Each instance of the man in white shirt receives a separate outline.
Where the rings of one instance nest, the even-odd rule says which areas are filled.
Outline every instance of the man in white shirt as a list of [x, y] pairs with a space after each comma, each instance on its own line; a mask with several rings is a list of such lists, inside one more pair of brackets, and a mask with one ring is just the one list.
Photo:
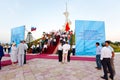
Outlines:
[[46, 42], [43, 47], [43, 50], [46, 54], [47, 50], [48, 47]]
[[40, 51], [40, 44], [38, 42], [36, 48], [37, 53], [41, 52]]
[[63, 52], [62, 54], [63, 50], [62, 43], [60, 41], [60, 44], [58, 46], [58, 58], [59, 62], [62, 62], [62, 56]]
[[62, 61], [63, 63], [67, 62], [68, 51], [70, 50], [70, 46], [67, 41], [63, 46], [63, 50]]
[[101, 50], [100, 43], [98, 42], [96, 42], [96, 63], [97, 67], [95, 67], [99, 70], [101, 70], [101, 62], [100, 58], [101, 54]]
[[112, 66], [110, 61], [112, 57], [111, 50], [110, 50], [108, 45], [106, 43], [108, 42], [105, 42], [105, 47], [102, 48], [101, 53], [101, 60], [103, 68], [104, 74], [105, 75], [100, 78], [107, 80], [108, 80], [107, 68], [110, 72], [110, 78], [113, 80], [114, 78], [114, 76]]
[[24, 62], [24, 58], [25, 50], [27, 50], [27, 48], [24, 44], [24, 40], [23, 42], [22, 40], [18, 46], [18, 51], [17, 49], [18, 57], [18, 62], [19, 66], [23, 66]]
[[55, 39], [54, 37], [53, 42], [54, 47], [57, 43], [56, 42], [56, 38]]

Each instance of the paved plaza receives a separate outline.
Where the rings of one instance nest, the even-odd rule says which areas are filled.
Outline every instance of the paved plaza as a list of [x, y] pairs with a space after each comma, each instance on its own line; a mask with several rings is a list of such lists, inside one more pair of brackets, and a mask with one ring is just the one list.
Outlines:
[[[18, 67], [18, 66], [15, 67], [11, 65], [7, 66], [3, 66], [1, 71], [0, 72], [0, 80], [103, 80], [99, 77], [103, 75], [103, 71], [101, 70], [97, 70], [95, 69], [96, 65], [94, 61], [79, 61], [77, 60], [69, 62], [71, 63], [63, 64], [59, 63], [58, 60], [54, 59], [55, 60], [51, 59], [45, 59], [35, 58], [37, 59], [32, 59], [27, 61], [27, 64], [22, 67]], [[117, 54], [115, 59], [115, 63], [116, 73], [115, 80], [120, 80], [120, 55]], [[8, 60], [11, 58], [5, 57], [4, 56], [3, 60]]]

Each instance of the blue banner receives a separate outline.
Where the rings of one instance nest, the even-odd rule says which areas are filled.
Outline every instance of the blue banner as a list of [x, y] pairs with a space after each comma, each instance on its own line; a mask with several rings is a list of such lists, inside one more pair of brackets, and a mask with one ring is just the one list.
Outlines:
[[105, 23], [102, 21], [92, 21], [80, 20], [76, 20], [75, 23], [75, 29], [76, 43], [76, 55], [81, 56], [94, 56], [96, 53], [96, 48], [95, 43], [98, 42], [101, 44], [102, 43], [105, 41]]
[[11, 42], [14, 42], [18, 45], [22, 39], [23, 40], [24, 40], [25, 34], [25, 26], [21, 26], [19, 27], [18, 27], [11, 29]]

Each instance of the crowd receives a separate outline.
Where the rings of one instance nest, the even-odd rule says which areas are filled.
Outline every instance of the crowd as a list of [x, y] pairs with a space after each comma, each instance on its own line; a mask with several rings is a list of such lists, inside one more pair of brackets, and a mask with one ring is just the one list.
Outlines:
[[[105, 41], [105, 43], [101, 45], [103, 46], [101, 47], [100, 48], [100, 44], [98, 41], [96, 44], [96, 61], [97, 67], [95, 67], [99, 70], [101, 70], [102, 66], [103, 68], [104, 75], [100, 77], [103, 79], [108, 80], [110, 78], [113, 80], [114, 80], [115, 73], [114, 60], [115, 54], [113, 49], [110, 45], [110, 41]], [[109, 78], [108, 77], [108, 73], [110, 73]]]
[[[19, 42], [21, 43], [19, 44], [17, 48], [16, 43], [12, 43], [11, 49], [10, 52], [11, 61], [13, 66], [15, 66], [15, 64], [18, 60], [18, 65], [21, 66], [23, 66], [23, 64], [26, 64], [26, 51], [28, 48], [28, 47], [24, 40]], [[2, 45], [0, 43], [0, 70], [1, 68], [1, 60], [4, 55], [4, 49]]]
[[11, 49], [11, 47], [12, 45], [7, 43], [6, 44], [2, 44], [3, 48], [5, 53], [10, 53]]
[[[30, 47], [32, 50], [33, 55], [35, 53], [46, 53], [48, 51], [48, 47], [53, 46], [57, 46], [57, 39], [59, 44], [58, 46], [58, 50], [59, 62], [66, 63], [66, 62], [70, 62], [71, 49], [73, 53], [74, 56], [75, 54], [75, 44], [74, 44], [71, 46], [70, 44], [71, 36], [73, 33], [74, 32], [70, 31], [67, 32], [59, 30], [59, 31], [50, 32], [49, 34], [44, 32], [42, 38], [41, 37], [40, 41], [36, 42], [38, 43], [36, 44], [33, 43]], [[17, 64], [15, 64], [17, 61], [19, 66], [23, 66], [23, 64], [26, 64], [26, 54], [28, 47], [28, 46], [24, 40], [19, 42], [21, 43], [17, 46], [16, 47], [16, 43], [14, 41], [10, 46], [9, 44], [3, 45], [0, 44], [0, 63], [1, 61], [1, 60], [4, 55], [4, 53], [9, 53], [9, 54], [11, 58], [12, 65], [14, 66]], [[1, 68], [1, 62], [0, 64], [0, 70]]]
[[[71, 40], [71, 35], [74, 33], [71, 31], [66, 32], [62, 31], [58, 30], [60, 31], [54, 32], [52, 32], [48, 34], [49, 33], [43, 33], [43, 37], [37, 42], [39, 44], [32, 44], [30, 48], [32, 49], [32, 53], [36, 53], [34, 52], [41, 53], [46, 53], [48, 49], [48, 47], [52, 45], [53, 46], [57, 46], [58, 54], [58, 61], [64, 63], [62, 64], [69, 62], [70, 62], [70, 58], [71, 52], [71, 50], [74, 56], [75, 54], [75, 44], [74, 42], [71, 46], [70, 42]], [[114, 80], [115, 72], [114, 62], [114, 58], [115, 54], [113, 49], [110, 45], [110, 41], [105, 41], [105, 43], [101, 45], [103, 46], [101, 47], [99, 42], [96, 42], [96, 65], [97, 65], [96, 69], [101, 70], [103, 66], [103, 69], [104, 75], [100, 77], [103, 79], [108, 80], [108, 73], [110, 73], [109, 78], [112, 78], [110, 79]], [[21, 41], [19, 45], [18, 46], [17, 48], [15, 43], [12, 43], [12, 47], [8, 46], [8, 45], [3, 47], [0, 43], [0, 70], [1, 68], [1, 60], [4, 55], [4, 50], [5, 52], [8, 48], [8, 53], [10, 53], [12, 64], [15, 65], [14, 63], [18, 61], [18, 65], [21, 66], [23, 66], [23, 64], [26, 64], [26, 52], [28, 48], [27, 43], [26, 45], [25, 41]], [[58, 47], [57, 44], [57, 37], [59, 41]], [[11, 48], [11, 52], [10, 49], [10, 47]]]
[[43, 32], [42, 38], [38, 41], [37, 40], [37, 44], [33, 43], [32, 44], [30, 47], [31, 51], [33, 54], [36, 53], [46, 53], [47, 52], [49, 47], [52, 46], [57, 46], [57, 41], [61, 40], [59, 41], [61, 42], [62, 40], [62, 45], [65, 44], [66, 40], [70, 45], [71, 35], [74, 33], [71, 31], [67, 32], [59, 30], [60, 31], [53, 31], [49, 33], [47, 33]]
[[58, 32], [53, 32], [47, 33], [43, 32], [42, 38], [36, 43], [38, 44], [32, 43], [33, 44], [29, 47], [31, 48], [33, 54], [36, 53], [46, 53], [47, 51], [49, 46], [56, 46], [57, 44], [57, 39], [59, 36]]

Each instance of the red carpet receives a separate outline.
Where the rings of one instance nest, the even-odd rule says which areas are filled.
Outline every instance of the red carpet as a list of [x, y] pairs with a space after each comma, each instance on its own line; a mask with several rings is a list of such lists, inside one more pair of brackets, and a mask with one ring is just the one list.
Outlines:
[[[46, 54], [39, 54], [41, 55], [36, 54], [34, 55], [27, 55], [26, 59], [29, 60], [37, 58], [46, 59], [56, 59], [57, 61], [58, 57], [59, 56], [53, 56]], [[95, 61], [95, 58], [91, 57], [83, 57], [71, 56], [71, 60], [85, 61]], [[11, 60], [5, 60], [7, 61], [3, 61], [1, 62], [2, 66], [12, 65], [11, 64]], [[7, 57], [9, 57], [9, 55], [4, 55]]]
[[56, 39], [56, 45], [52, 45], [48, 46], [47, 52], [46, 53], [42, 52], [45, 54], [53, 54], [53, 53], [57, 46], [59, 42], [59, 38], [61, 37], [57, 36]]

